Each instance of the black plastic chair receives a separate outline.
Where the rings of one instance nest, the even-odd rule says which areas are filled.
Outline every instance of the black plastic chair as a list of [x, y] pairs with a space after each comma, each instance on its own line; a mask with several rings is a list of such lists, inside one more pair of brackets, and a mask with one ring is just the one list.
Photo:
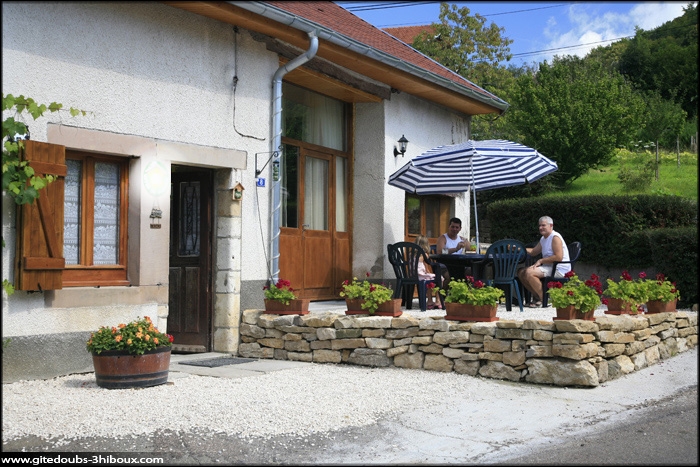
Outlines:
[[[387, 244], [388, 256], [389, 261], [392, 265], [397, 279], [396, 287], [394, 293], [394, 298], [402, 297], [402, 305], [411, 310], [415, 287], [418, 287], [418, 294], [420, 310], [427, 311], [427, 283], [432, 282], [439, 288], [442, 286], [442, 275], [439, 263], [432, 261], [425, 252], [418, 244], [410, 242], [397, 242], [396, 244]], [[423, 280], [419, 279], [417, 270], [420, 256], [424, 262], [432, 267], [435, 276], [435, 280]], [[444, 298], [439, 294], [440, 300], [444, 307]]]
[[[532, 294], [522, 283], [518, 278], [518, 283], [521, 288], [521, 294], [525, 304], [529, 303], [532, 299]], [[542, 257], [540, 254], [533, 256], [527, 254], [525, 259], [524, 266], [525, 268], [532, 266], [536, 261]], [[528, 248], [533, 248], [540, 242], [532, 242], [525, 244], [526, 252]]]
[[[577, 262], [580, 257], [582, 247], [581, 242], [577, 241], [567, 245], [569, 253], [570, 261], [552, 262], [552, 271], [555, 272], [558, 264], [571, 264], [571, 270], [574, 270], [575, 263]], [[568, 278], [549, 276], [547, 276], [541, 279], [543, 292], [542, 303], [543, 307], [548, 307], [548, 288], [547, 284], [552, 281], [557, 281], [563, 283], [568, 282]]]
[[527, 254], [525, 247], [521, 242], [513, 239], [504, 239], [495, 242], [488, 248], [484, 262], [492, 264], [493, 274], [493, 279], [488, 280], [486, 284], [504, 289], [506, 293], [505, 305], [507, 311], [512, 311], [512, 301], [514, 298], [518, 300], [520, 311], [523, 312], [523, 306], [517, 278], [517, 269], [520, 263], [524, 261]]

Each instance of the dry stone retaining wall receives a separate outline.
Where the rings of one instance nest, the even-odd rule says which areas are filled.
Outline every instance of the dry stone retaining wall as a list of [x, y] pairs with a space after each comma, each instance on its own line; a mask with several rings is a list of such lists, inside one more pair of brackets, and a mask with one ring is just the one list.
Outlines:
[[347, 316], [331, 312], [302, 315], [284, 315], [266, 314], [261, 310], [246, 310], [243, 314], [240, 330], [239, 356], [246, 357], [326, 363], [345, 363], [375, 367], [396, 367], [455, 373], [521, 382], [570, 386], [595, 387], [604, 382], [657, 363], [697, 345], [697, 313], [676, 312], [645, 315], [607, 315], [594, 321], [574, 320], [545, 321], [541, 320], [500, 320], [496, 322], [471, 322], [449, 321], [443, 318], [403, 316], [398, 318], [362, 315]]

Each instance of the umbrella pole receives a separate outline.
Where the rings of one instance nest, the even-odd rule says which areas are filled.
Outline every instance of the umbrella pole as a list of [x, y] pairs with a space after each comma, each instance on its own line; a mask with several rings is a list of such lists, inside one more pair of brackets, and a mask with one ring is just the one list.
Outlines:
[[470, 163], [472, 183], [472, 188], [474, 204], [474, 208], [476, 237], [476, 243], [477, 253], [480, 253], [480, 243], [478, 221], [478, 216], [476, 198], [476, 194], [474, 177], [473, 164], [473, 155], [470, 158]]
[[475, 213], [475, 221], [476, 239], [477, 253], [481, 252], [480, 251], [480, 240], [479, 236], [478, 217], [477, 209], [476, 194], [476, 190], [472, 187], [474, 203]]

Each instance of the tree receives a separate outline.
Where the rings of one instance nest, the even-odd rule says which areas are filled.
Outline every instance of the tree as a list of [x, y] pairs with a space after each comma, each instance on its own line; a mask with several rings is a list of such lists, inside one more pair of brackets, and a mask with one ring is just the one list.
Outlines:
[[[413, 47], [482, 88], [506, 101], [515, 85], [515, 77], [525, 69], [504, 66], [511, 58], [509, 46], [513, 41], [502, 36], [504, 29], [498, 27], [495, 23], [485, 26], [486, 18], [478, 14], [471, 16], [469, 8], [441, 3], [438, 23], [433, 23], [431, 29], [421, 32], [413, 41]], [[488, 115], [473, 116], [471, 134], [479, 139], [508, 138], [515, 130], [503, 116]]]
[[659, 180], [659, 147], [660, 141], [664, 136], [671, 137], [674, 141], [683, 128], [686, 116], [686, 112], [682, 109], [680, 105], [671, 100], [664, 99], [659, 92], [651, 92], [646, 97], [646, 107], [645, 124], [641, 133], [641, 139], [645, 141], [654, 141], [656, 149], [655, 168], [655, 179]]
[[544, 61], [536, 73], [519, 77], [517, 91], [512, 97], [513, 110], [510, 116], [524, 137], [523, 144], [533, 147], [558, 163], [559, 170], [549, 176], [556, 185], [563, 186], [582, 176], [591, 168], [607, 164], [611, 161], [614, 149], [626, 145], [639, 129], [644, 111], [644, 103], [618, 72], [606, 70], [600, 62], [568, 56], [562, 58], [556, 57], [551, 65]]
[[446, 3], [441, 3], [440, 8], [439, 23], [432, 23], [433, 31], [423, 31], [413, 41], [413, 47], [467, 79], [476, 83], [483, 82], [488, 82], [494, 67], [498, 67], [501, 62], [509, 61], [511, 57], [509, 46], [513, 41], [500, 35], [505, 31], [494, 23], [485, 28], [486, 18], [478, 14], [471, 16], [468, 7], [457, 8], [456, 4], [450, 6]]
[[698, 15], [696, 6], [691, 2], [684, 10], [683, 15], [650, 31], [645, 31], [638, 28], [634, 37], [620, 57], [619, 70], [641, 91], [658, 91], [663, 98], [679, 103], [686, 112], [689, 119], [697, 116], [698, 106]]

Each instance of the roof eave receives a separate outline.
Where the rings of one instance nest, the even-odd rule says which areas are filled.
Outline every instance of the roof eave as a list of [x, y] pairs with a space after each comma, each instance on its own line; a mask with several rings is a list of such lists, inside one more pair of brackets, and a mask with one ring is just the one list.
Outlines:
[[279, 9], [263, 2], [249, 2], [231, 1], [229, 2], [163, 2], [171, 6], [256, 31], [285, 41], [303, 50], [308, 46], [308, 32], [314, 32], [320, 39], [318, 56], [376, 80], [385, 83], [395, 89], [433, 101], [469, 115], [498, 113], [503, 115], [510, 105], [495, 96], [483, 94], [419, 67], [405, 62], [391, 55], [343, 35], [323, 26]]

